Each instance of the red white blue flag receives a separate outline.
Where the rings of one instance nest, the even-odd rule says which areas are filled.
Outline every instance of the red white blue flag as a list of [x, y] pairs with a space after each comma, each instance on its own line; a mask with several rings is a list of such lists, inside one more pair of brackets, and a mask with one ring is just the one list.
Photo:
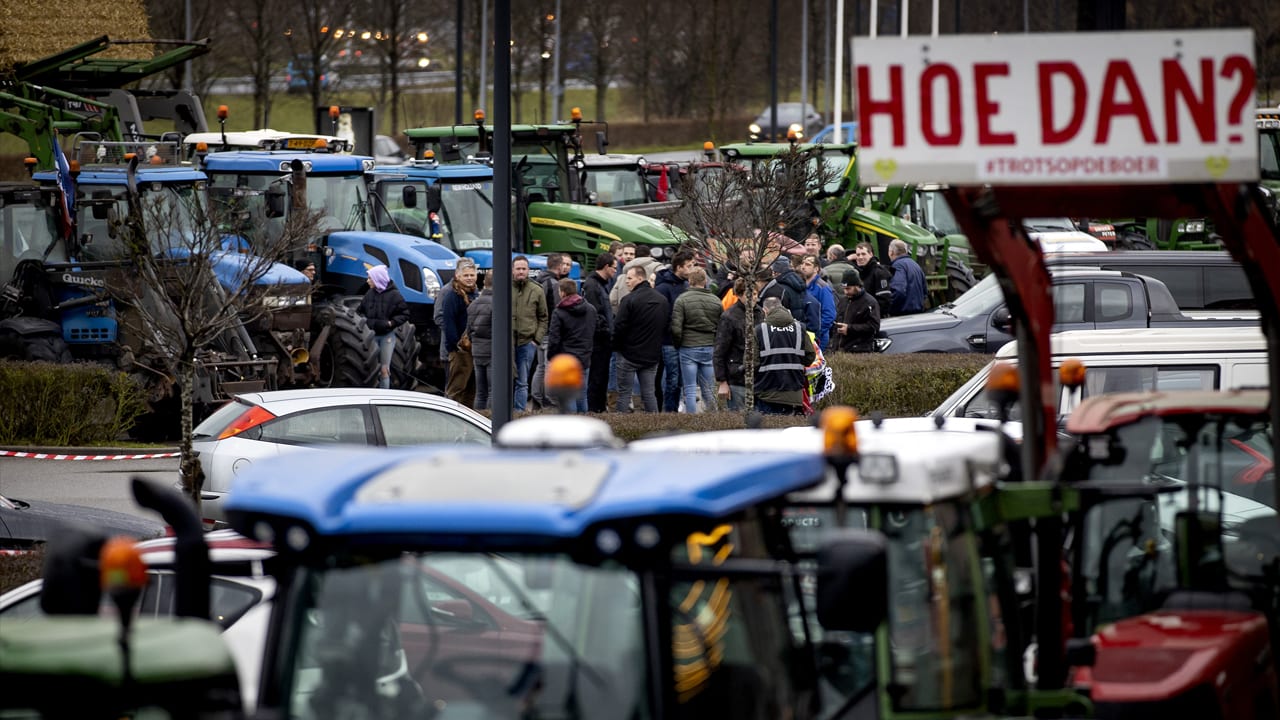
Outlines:
[[59, 221], [61, 234], [66, 239], [72, 238], [75, 231], [75, 184], [68, 161], [59, 143], [55, 141], [53, 145], [57, 185], [60, 191], [60, 213]]

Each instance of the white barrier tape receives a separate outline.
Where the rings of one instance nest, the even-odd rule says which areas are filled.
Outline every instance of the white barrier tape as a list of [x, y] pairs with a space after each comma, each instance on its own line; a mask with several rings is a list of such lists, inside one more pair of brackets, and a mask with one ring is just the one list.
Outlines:
[[0, 450], [0, 457], [10, 457], [36, 459], [61, 460], [86, 460], [91, 461], [114, 460], [138, 460], [179, 457], [180, 453], [176, 452], [141, 454], [99, 455], [81, 455], [27, 452], [19, 451]]

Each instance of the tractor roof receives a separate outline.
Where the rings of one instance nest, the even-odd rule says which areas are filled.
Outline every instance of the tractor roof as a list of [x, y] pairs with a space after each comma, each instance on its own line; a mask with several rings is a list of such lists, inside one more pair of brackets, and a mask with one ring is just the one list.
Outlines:
[[264, 517], [271, 522], [299, 522], [320, 536], [358, 536], [371, 543], [370, 535], [388, 537], [389, 541], [455, 544], [490, 547], [522, 538], [525, 544], [552, 544], [577, 540], [597, 523], [698, 518], [713, 521], [821, 482], [827, 467], [817, 452], [804, 458], [788, 452], [732, 456], [692, 455], [680, 458], [678, 468], [668, 459], [616, 450], [551, 451], [449, 447], [398, 450], [344, 451], [338, 463], [330, 452], [290, 456], [285, 463], [256, 463], [237, 479], [237, 492], [228, 499], [233, 526], [251, 533]]
[[373, 159], [366, 156], [312, 152], [284, 151], [234, 151], [212, 153], [205, 158], [205, 167], [209, 172], [289, 173], [292, 160], [297, 159], [302, 161], [308, 173], [361, 173], [374, 169]]
[[1187, 415], [1224, 414], [1265, 416], [1268, 411], [1269, 391], [1252, 389], [1221, 391], [1158, 391], [1115, 393], [1093, 396], [1083, 401], [1068, 418], [1067, 432], [1080, 435], [1102, 433], [1117, 427], [1129, 424], [1146, 417]]
[[[720, 153], [729, 159], [746, 158], [767, 158], [776, 156], [788, 151], [792, 145], [788, 143], [734, 143], [719, 146]], [[826, 144], [798, 143], [795, 148], [802, 151], [816, 150], [823, 153], [836, 153], [852, 155], [856, 149], [856, 145], [851, 143]]]
[[424, 163], [376, 167], [374, 172], [378, 179], [393, 179], [398, 176], [413, 179], [455, 181], [488, 182], [493, 180], [493, 171], [491, 166], [477, 163], [445, 164]]
[[[407, 129], [404, 133], [412, 140], [418, 141], [449, 137], [468, 138], [477, 138], [479, 134], [478, 126], [474, 124], [465, 124], [461, 125], [437, 126]], [[569, 124], [536, 125], [528, 124], [513, 124], [511, 128], [512, 135], [541, 134], [576, 134], [578, 129], [575, 125]], [[486, 133], [492, 134], [494, 130], [494, 125], [484, 125]]]

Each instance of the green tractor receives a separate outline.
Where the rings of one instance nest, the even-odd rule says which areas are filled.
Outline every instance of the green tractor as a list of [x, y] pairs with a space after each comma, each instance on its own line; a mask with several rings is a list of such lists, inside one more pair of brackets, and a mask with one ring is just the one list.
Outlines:
[[[650, 257], [668, 261], [687, 236], [680, 230], [659, 220], [623, 210], [590, 204], [585, 179], [586, 164], [581, 157], [579, 127], [575, 124], [512, 125], [513, 187], [518, 195], [518, 231], [524, 235], [515, 248], [528, 253], [566, 252], [584, 268], [594, 267], [595, 258], [607, 250], [613, 241], [630, 242], [649, 248]], [[483, 125], [483, 114], [478, 113], [476, 124], [409, 129], [405, 132], [415, 146], [415, 157], [431, 156], [443, 163], [466, 162], [491, 163], [493, 125]]]
[[[948, 234], [941, 237], [917, 223], [921, 219], [908, 209], [915, 196], [913, 187], [894, 187], [875, 194], [857, 185], [856, 164], [856, 144], [798, 144], [800, 150], [816, 150], [826, 167], [822, 175], [830, 179], [810, 197], [814, 207], [814, 220], [826, 242], [837, 242], [850, 251], [859, 242], [870, 242], [877, 257], [887, 263], [889, 242], [902, 239], [925, 271], [931, 304], [936, 305], [953, 300], [976, 284], [977, 280], [969, 263], [969, 245], [962, 235]], [[725, 162], [750, 166], [754, 171], [791, 147], [789, 143], [739, 143], [720, 146], [719, 151]], [[929, 207], [945, 210], [940, 193]]]
[[1280, 105], [1273, 108], [1260, 108], [1257, 112], [1256, 123], [1259, 135], [1260, 177], [1260, 184], [1268, 195], [1274, 220], [1278, 224], [1280, 224]]

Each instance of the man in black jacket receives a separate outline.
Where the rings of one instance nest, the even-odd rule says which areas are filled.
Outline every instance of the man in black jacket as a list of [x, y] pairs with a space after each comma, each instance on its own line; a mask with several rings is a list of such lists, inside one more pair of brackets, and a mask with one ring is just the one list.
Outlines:
[[593, 339], [591, 362], [594, 371], [588, 375], [587, 400], [588, 412], [601, 413], [606, 411], [609, 379], [612, 356], [611, 340], [613, 323], [612, 308], [609, 298], [609, 289], [617, 273], [616, 258], [607, 252], [596, 257], [595, 270], [583, 281], [583, 296], [596, 310], [597, 322]]
[[854, 260], [864, 287], [864, 291], [870, 294], [878, 303], [880, 318], [889, 317], [889, 306], [891, 298], [890, 284], [892, 276], [892, 270], [881, 264], [873, 253], [871, 243], [861, 242], [855, 247]]
[[835, 345], [838, 350], [848, 352], [872, 352], [874, 348], [874, 339], [880, 325], [879, 303], [864, 290], [860, 274], [856, 271], [847, 271], [844, 276], [844, 296], [841, 300], [834, 332]]
[[[756, 293], [746, 277], [738, 277], [733, 284], [733, 290], [738, 299], [721, 315], [716, 333], [713, 355], [713, 365], [719, 396], [727, 398], [727, 408], [734, 411], [745, 410], [745, 368], [744, 359], [746, 331], [746, 309], [744, 302]], [[764, 318], [763, 312], [757, 305], [754, 315], [757, 322]]]
[[646, 269], [635, 266], [627, 270], [625, 280], [630, 291], [621, 301], [615, 321], [613, 345], [619, 354], [617, 362], [617, 377], [618, 387], [617, 412], [631, 412], [632, 380], [638, 375], [643, 406], [646, 412], [658, 412], [658, 407], [655, 389], [655, 379], [658, 363], [661, 358], [663, 336], [667, 329], [668, 301], [648, 284]]
[[[547, 271], [537, 280], [544, 292], [548, 313], [551, 313], [561, 300], [561, 293], [559, 289], [559, 282], [570, 274], [572, 267], [572, 259], [567, 254], [551, 253], [547, 256]], [[530, 388], [531, 395], [538, 404], [545, 407], [552, 405], [552, 400], [545, 395], [545, 380], [546, 362], [548, 358], [546, 336], [538, 349], [536, 360], [536, 369], [532, 378]]]
[[[547, 338], [547, 358], [553, 358], [561, 353], [571, 355], [577, 359], [583, 371], [584, 379], [589, 379], [592, 366], [593, 342], [597, 325], [597, 310], [580, 295], [575, 281], [564, 277], [559, 284], [560, 301], [553, 311]], [[582, 413], [587, 412], [586, 388], [580, 386], [568, 406], [572, 411]], [[563, 399], [552, 397], [548, 399], [559, 401]]]

